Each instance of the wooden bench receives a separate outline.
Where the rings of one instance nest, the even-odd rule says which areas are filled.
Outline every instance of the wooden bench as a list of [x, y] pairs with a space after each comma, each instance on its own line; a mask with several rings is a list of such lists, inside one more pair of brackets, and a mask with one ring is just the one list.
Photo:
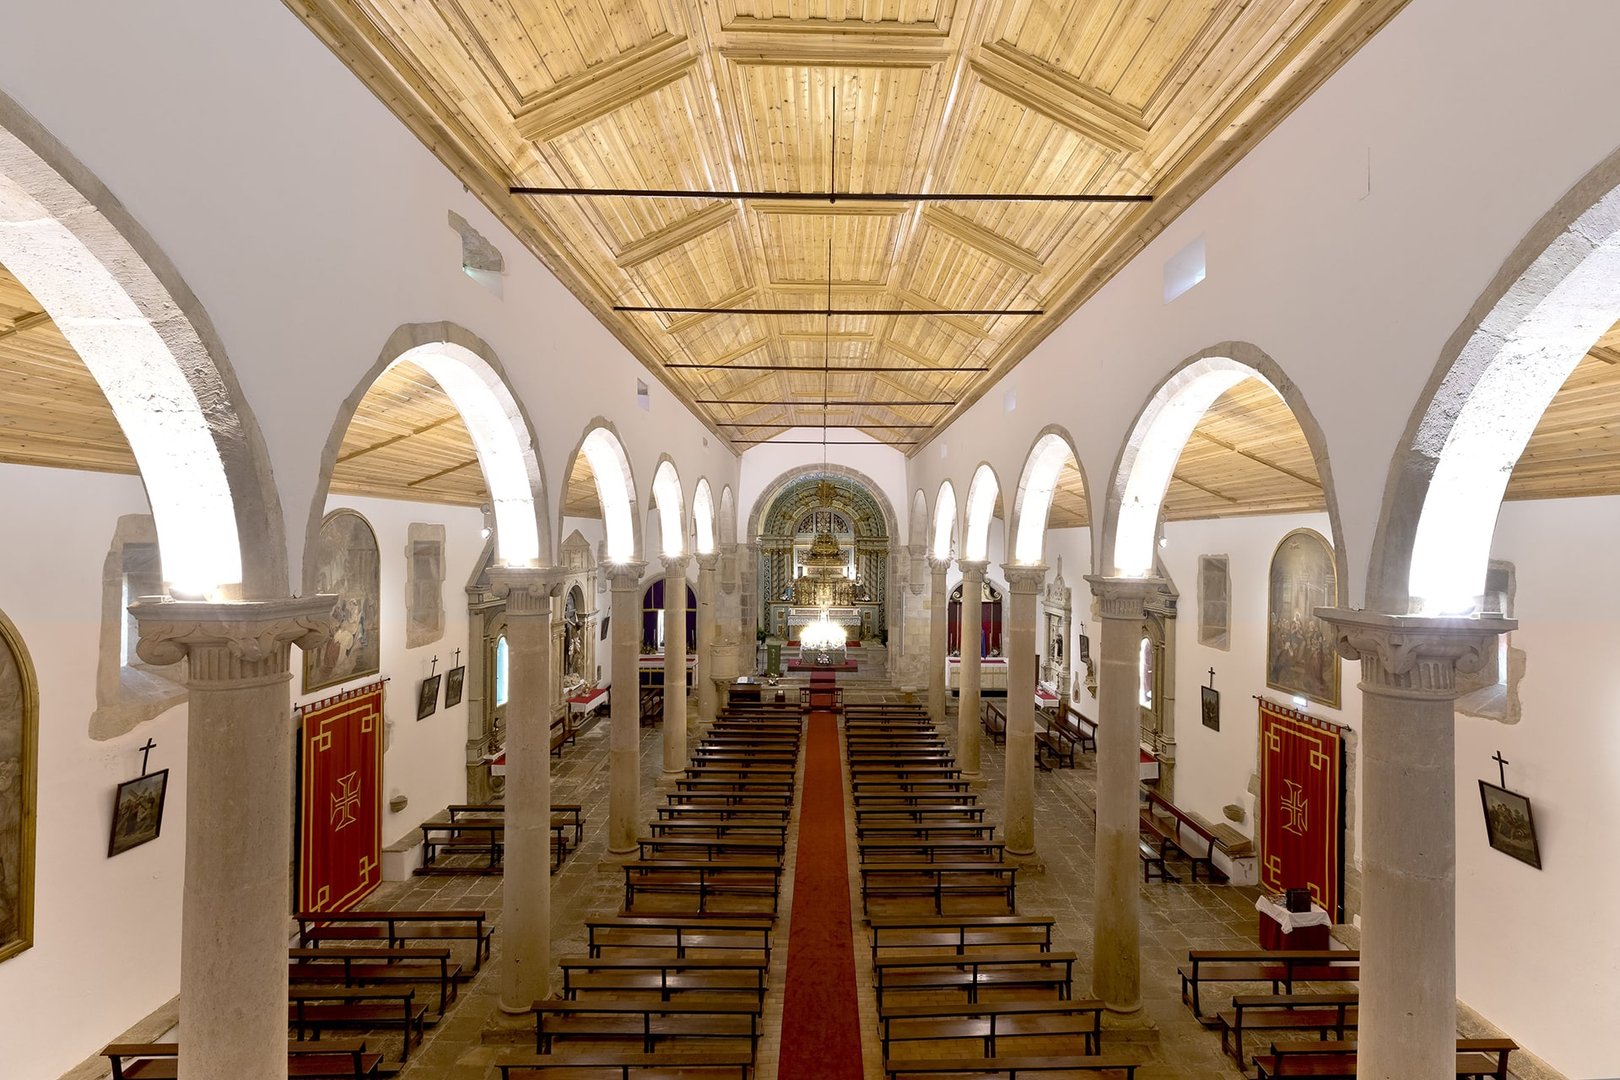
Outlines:
[[641, 1039], [644, 1053], [654, 1053], [658, 1039], [698, 1038], [747, 1039], [752, 1052], [757, 1050], [762, 1005], [757, 1002], [701, 1002], [611, 1000], [585, 1001], [535, 1001], [537, 1054], [550, 1054], [558, 1038]]
[[903, 803], [860, 806], [856, 808], [858, 824], [879, 823], [886, 820], [901, 819], [915, 823], [965, 821], [982, 822], [987, 808], [974, 802], [955, 802], [957, 803], [921, 805]]
[[1179, 882], [1179, 878], [1167, 868], [1162, 851], [1147, 839], [1139, 835], [1139, 857], [1142, 862], [1144, 883], [1151, 881], [1155, 871], [1159, 879], [1171, 882]]
[[554, 1054], [532, 1059], [512, 1059], [496, 1063], [503, 1080], [551, 1070], [604, 1073], [617, 1076], [624, 1080], [747, 1080], [753, 1064], [753, 1053], [715, 1052], [663, 1052], [652, 1054], [636, 1054], [608, 1051], [576, 1054]]
[[566, 711], [563, 716], [552, 721], [550, 727], [550, 753], [554, 756], [561, 756], [563, 748], [569, 743], [574, 741], [576, 736], [572, 715]]
[[966, 1006], [951, 1004], [884, 1006], [879, 1010], [883, 1056], [888, 1058], [892, 1042], [949, 1040], [973, 1038], [982, 1040], [986, 1057], [995, 1057], [998, 1038], [1075, 1036], [1081, 1039], [1082, 1052], [1095, 1055], [1100, 1047], [1102, 1002], [1097, 1000], [1065, 1001], [1011, 1001]]
[[751, 788], [730, 791], [700, 790], [683, 789], [666, 793], [666, 802], [696, 807], [716, 808], [729, 806], [773, 804], [790, 809], [794, 797], [791, 789], [769, 792]]
[[1058, 715], [1049, 716], [1046, 729], [1036, 734], [1038, 762], [1043, 752], [1051, 754], [1058, 767], [1074, 767], [1077, 753], [1096, 751], [1095, 738], [1096, 724], [1077, 710], [1066, 701]]
[[1216, 1018], [1221, 1027], [1222, 1050], [1233, 1056], [1242, 1069], [1248, 1063], [1243, 1050], [1244, 1031], [1315, 1031], [1325, 1041], [1332, 1032], [1335, 1039], [1344, 1041], [1347, 1033], [1356, 1030], [1358, 996], [1356, 992], [1328, 994], [1252, 995], [1234, 995], [1232, 1010], [1218, 1013]]
[[782, 865], [779, 861], [743, 860], [720, 862], [669, 860], [633, 860], [623, 865], [625, 877], [624, 907], [627, 912], [632, 908], [637, 890], [697, 895], [699, 912], [706, 910], [710, 896], [769, 896], [773, 915], [777, 910]]
[[438, 1015], [443, 1015], [449, 1002], [457, 996], [457, 980], [463, 977], [461, 966], [451, 962], [449, 949], [423, 948], [344, 947], [329, 946], [325, 948], [299, 948], [289, 949], [289, 983], [333, 983], [346, 986], [354, 986], [401, 982], [416, 983], [436, 983], [439, 988]]
[[1004, 858], [1004, 842], [986, 839], [964, 839], [960, 838], [931, 840], [908, 838], [859, 839], [859, 853], [862, 861], [896, 861], [912, 858], [929, 863], [962, 857], [979, 860], [1001, 862]]
[[925, 840], [957, 838], [974, 839], [993, 839], [995, 825], [982, 822], [937, 822], [929, 823], [904, 822], [900, 823], [857, 823], [856, 830], [858, 840], [889, 838], [912, 838]]
[[1155, 792], [1145, 789], [1149, 804], [1140, 814], [1140, 831], [1157, 841], [1161, 858], [1172, 849], [1182, 854], [1189, 862], [1191, 880], [1197, 882], [1200, 865], [1204, 868], [1207, 881], [1226, 881], [1226, 876], [1213, 864], [1213, 853], [1217, 841], [1215, 835], [1192, 817]]
[[638, 714], [641, 726], [648, 726], [662, 720], [664, 711], [664, 692], [662, 687], [645, 687], [640, 689]]
[[668, 1002], [672, 994], [680, 992], [729, 993], [741, 992], [752, 994], [762, 1004], [765, 993], [769, 963], [763, 952], [750, 956], [662, 958], [633, 956], [623, 957], [564, 957], [557, 962], [563, 973], [563, 997], [573, 1001], [580, 990], [609, 991], [618, 994], [637, 992], [656, 994], [659, 1002]]
[[[290, 1043], [288, 1049], [287, 1076], [299, 1080], [344, 1080], [377, 1076], [383, 1055], [367, 1052], [364, 1040], [328, 1040], [319, 1045]], [[180, 1044], [170, 1043], [116, 1043], [106, 1046], [100, 1054], [110, 1060], [113, 1080], [177, 1080]]]
[[889, 899], [918, 896], [932, 898], [936, 914], [943, 914], [943, 900], [946, 895], [986, 895], [1003, 897], [1009, 912], [1015, 911], [1016, 865], [1003, 863], [968, 862], [951, 864], [897, 863], [864, 863], [860, 866], [863, 905], [874, 898]]
[[672, 952], [676, 958], [685, 958], [689, 950], [755, 950], [769, 959], [774, 920], [766, 917], [749, 918], [705, 917], [697, 920], [679, 917], [641, 916], [600, 916], [585, 919], [588, 955], [592, 957], [600, 956], [604, 948], [626, 948]]
[[677, 858], [714, 860], [727, 857], [762, 858], [782, 859], [784, 842], [757, 838], [721, 837], [664, 837], [646, 836], [637, 839], [641, 859], [645, 860], [673, 854]]
[[1006, 713], [1001, 707], [990, 701], [981, 701], [981, 722], [985, 731], [991, 738], [993, 744], [1000, 745], [1005, 742], [1006, 734]]
[[1200, 987], [1203, 982], [1232, 983], [1256, 982], [1271, 985], [1271, 993], [1291, 993], [1296, 982], [1353, 981], [1359, 979], [1359, 952], [1352, 950], [1190, 950], [1188, 966], [1179, 968], [1182, 998], [1202, 1022], [1213, 1025], [1215, 1020], [1201, 1013]]
[[876, 961], [880, 949], [950, 948], [961, 954], [969, 948], [1016, 945], [1033, 946], [1044, 951], [1051, 949], [1054, 918], [1050, 916], [1016, 915], [965, 915], [961, 916], [873, 916], [867, 920], [872, 936], [872, 960]]
[[778, 804], [770, 804], [755, 802], [740, 802], [713, 804], [673, 800], [664, 805], [657, 806], [656, 811], [659, 819], [664, 821], [679, 820], [707, 820], [726, 821], [740, 819], [773, 819], [785, 822], [791, 817], [791, 807]]
[[1081, 1071], [1113, 1074], [1133, 1080], [1138, 1064], [1124, 1059], [1097, 1055], [1055, 1055], [1051, 1056], [915, 1059], [885, 1060], [883, 1067], [890, 1080], [921, 1074], [931, 1077], [946, 1075], [970, 1077], [1004, 1077], [1014, 1080], [1022, 1074]]
[[[1273, 1043], [1269, 1054], [1256, 1056], [1254, 1060], [1259, 1080], [1269, 1080], [1273, 1077], [1314, 1077], [1320, 1080], [1356, 1080], [1357, 1042], [1327, 1041], [1322, 1042]], [[1458, 1039], [1456, 1045], [1456, 1077], [1471, 1080], [1508, 1080], [1509, 1054], [1519, 1046], [1511, 1039]]]
[[1072, 971], [1076, 956], [1073, 952], [1014, 946], [962, 954], [955, 950], [917, 953], [896, 957], [880, 957], [873, 961], [874, 989], [878, 1004], [882, 1006], [885, 993], [891, 990], [909, 991], [958, 989], [965, 990], [969, 1004], [977, 1002], [979, 989], [984, 986], [1003, 988], [1057, 988], [1060, 1000], [1071, 997]]
[[354, 910], [342, 912], [297, 912], [294, 916], [299, 925], [299, 947], [308, 948], [330, 941], [384, 941], [389, 948], [401, 948], [411, 941], [440, 940], [465, 940], [474, 942], [474, 971], [479, 970], [483, 959], [489, 956], [494, 928], [488, 924], [487, 912], [475, 909], [462, 910]]
[[[502, 872], [504, 819], [495, 817], [476, 818], [464, 817], [460, 821], [432, 820], [424, 821], [418, 826], [422, 834], [423, 862], [415, 871], [419, 875], [446, 873], [498, 874]], [[441, 855], [487, 855], [488, 863], [483, 867], [446, 866], [437, 862]]]
[[309, 1032], [318, 1040], [322, 1032], [333, 1027], [375, 1029], [399, 1026], [403, 1034], [400, 1062], [407, 1061], [413, 1038], [418, 1045], [423, 1038], [427, 1005], [415, 1002], [413, 989], [378, 987], [310, 987], [290, 986], [288, 1020], [300, 1043]]
[[788, 825], [781, 820], [763, 817], [710, 818], [701, 814], [695, 813], [688, 816], [660, 819], [649, 823], [649, 829], [654, 837], [738, 837], [761, 836], [773, 839], [784, 846]]

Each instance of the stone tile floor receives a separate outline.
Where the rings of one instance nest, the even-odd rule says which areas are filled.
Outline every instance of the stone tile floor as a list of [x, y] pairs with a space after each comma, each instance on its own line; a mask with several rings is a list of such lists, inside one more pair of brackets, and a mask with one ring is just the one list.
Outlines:
[[[1220, 1050], [1218, 1034], [1199, 1025], [1181, 1002], [1176, 969], [1189, 948], [1241, 948], [1255, 945], [1254, 890], [1233, 887], [1155, 882], [1142, 885], [1142, 980], [1144, 1008], [1130, 1030], [1105, 1031], [1104, 1049], [1128, 1053], [1145, 1063], [1137, 1075], [1143, 1080], [1227, 1080], [1242, 1075]], [[1020, 872], [1018, 910], [1053, 914], [1058, 918], [1053, 947], [1073, 949], [1081, 958], [1075, 969], [1076, 996], [1088, 996], [1093, 894], [1094, 761], [1086, 756], [1075, 769], [1036, 773], [1039, 868]], [[584, 952], [583, 917], [618, 910], [622, 900], [622, 873], [604, 857], [608, 790], [607, 723], [597, 722], [552, 765], [554, 799], [582, 803], [587, 823], [584, 840], [552, 878], [553, 956]], [[507, 1017], [499, 1010], [493, 965], [486, 962], [483, 973], [462, 989], [460, 999], [432, 1029], [401, 1074], [402, 1080], [495, 1080], [497, 1059], [532, 1051], [533, 1019]], [[487, 908], [496, 919], [495, 958], [500, 957], [500, 878], [471, 876], [417, 879], [384, 885], [366, 906]], [[791, 905], [796, 821], [790, 833], [762, 1040], [756, 1075], [762, 1080], [775, 1080]], [[863, 1021], [866, 1078], [881, 1078], [875, 1008], [857, 880], [851, 884], [859, 1002]], [[661, 772], [661, 728], [642, 729], [643, 813], [652, 818]], [[982, 765], [987, 785], [978, 793], [997, 823], [1002, 804], [1003, 750], [985, 742]], [[896, 692], [846, 678], [848, 700], [898, 700]], [[847, 813], [851, 857], [855, 851], [853, 811]], [[377, 1039], [396, 1058], [398, 1045]]]

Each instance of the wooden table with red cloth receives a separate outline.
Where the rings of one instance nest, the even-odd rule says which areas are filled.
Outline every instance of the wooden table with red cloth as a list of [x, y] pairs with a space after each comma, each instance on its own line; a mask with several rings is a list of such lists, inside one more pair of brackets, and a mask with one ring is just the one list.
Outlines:
[[1260, 881], [1263, 887], [1279, 893], [1289, 888], [1309, 888], [1313, 901], [1336, 919], [1339, 915], [1342, 876], [1343, 756], [1342, 728], [1267, 700], [1259, 699], [1261, 777]]

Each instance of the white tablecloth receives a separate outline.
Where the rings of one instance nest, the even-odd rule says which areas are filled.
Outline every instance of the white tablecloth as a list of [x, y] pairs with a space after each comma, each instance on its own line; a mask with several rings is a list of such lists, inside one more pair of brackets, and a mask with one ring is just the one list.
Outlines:
[[1281, 904], [1274, 901], [1270, 896], [1262, 895], [1256, 899], [1255, 907], [1258, 911], [1267, 915], [1277, 922], [1284, 933], [1291, 933], [1300, 928], [1331, 924], [1331, 919], [1326, 911], [1313, 903], [1310, 910], [1306, 912], [1290, 912]]

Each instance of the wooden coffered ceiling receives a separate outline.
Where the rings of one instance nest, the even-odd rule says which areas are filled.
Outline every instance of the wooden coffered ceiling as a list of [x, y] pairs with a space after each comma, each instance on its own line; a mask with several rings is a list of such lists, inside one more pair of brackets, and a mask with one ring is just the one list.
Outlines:
[[[578, 0], [285, 0], [654, 373], [727, 438], [769, 437], [781, 424], [820, 424], [824, 388], [832, 404], [826, 420], [907, 447], [922, 443], [981, 393], [1246, 152], [1400, 8], [1406, 0], [812, 0]], [[535, 198], [507, 194], [511, 185], [696, 190], [1153, 194], [1153, 204], [783, 202], [779, 200]], [[614, 313], [614, 305], [822, 308], [827, 304], [831, 245], [831, 305], [839, 310], [1044, 308], [1044, 317]]]
[[455, 505], [480, 506], [490, 499], [471, 436], [450, 398], [424, 370], [407, 362], [389, 367], [366, 392], [344, 434], [329, 487], [333, 493], [403, 499]]

